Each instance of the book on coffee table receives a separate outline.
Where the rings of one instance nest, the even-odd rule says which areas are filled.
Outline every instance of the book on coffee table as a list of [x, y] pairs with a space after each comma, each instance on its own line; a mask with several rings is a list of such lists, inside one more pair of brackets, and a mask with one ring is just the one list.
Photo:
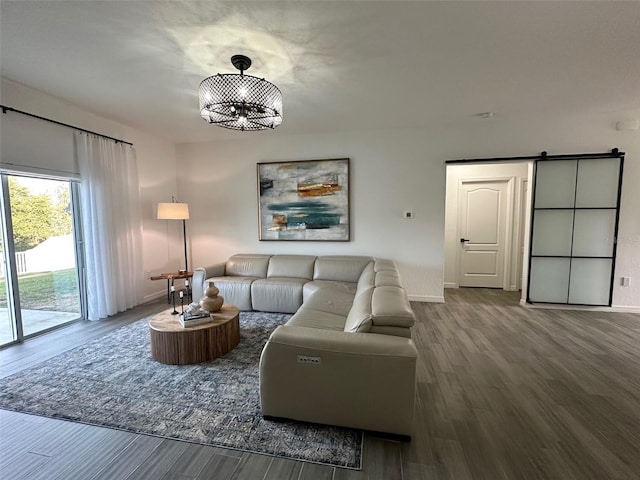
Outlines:
[[207, 312], [201, 312], [194, 315], [190, 315], [186, 313], [179, 315], [179, 321], [183, 327], [187, 327], [211, 322], [212, 320], [211, 315]]

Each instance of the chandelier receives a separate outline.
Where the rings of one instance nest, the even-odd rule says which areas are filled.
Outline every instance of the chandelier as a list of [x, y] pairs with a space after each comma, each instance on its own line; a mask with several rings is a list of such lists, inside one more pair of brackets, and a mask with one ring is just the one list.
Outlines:
[[243, 131], [248, 130], [260, 130], [278, 127], [282, 122], [282, 96], [280, 90], [273, 84], [264, 79], [243, 74], [251, 65], [251, 59], [243, 55], [233, 55], [230, 62], [239, 70], [241, 74], [218, 74], [207, 78], [202, 81], [199, 88], [199, 95], [200, 113], [203, 119], [210, 123], [226, 128]]

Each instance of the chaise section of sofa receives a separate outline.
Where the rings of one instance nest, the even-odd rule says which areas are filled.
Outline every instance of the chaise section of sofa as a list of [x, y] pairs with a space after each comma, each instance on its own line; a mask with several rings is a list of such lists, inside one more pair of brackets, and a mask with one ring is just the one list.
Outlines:
[[326, 424], [336, 425], [388, 433], [409, 437], [412, 431], [415, 390], [416, 351], [411, 339], [404, 337], [365, 333], [348, 333], [344, 331], [287, 325], [279, 327], [273, 332], [262, 353], [260, 365], [260, 390], [263, 415]]

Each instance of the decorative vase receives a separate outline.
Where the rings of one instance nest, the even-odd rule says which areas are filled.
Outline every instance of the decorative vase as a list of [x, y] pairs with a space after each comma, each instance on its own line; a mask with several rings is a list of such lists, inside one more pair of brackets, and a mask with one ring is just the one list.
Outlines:
[[221, 308], [224, 302], [224, 298], [218, 295], [219, 291], [213, 282], [209, 282], [209, 287], [204, 291], [205, 296], [201, 299], [200, 299], [199, 303], [202, 309], [212, 313], [218, 312]]

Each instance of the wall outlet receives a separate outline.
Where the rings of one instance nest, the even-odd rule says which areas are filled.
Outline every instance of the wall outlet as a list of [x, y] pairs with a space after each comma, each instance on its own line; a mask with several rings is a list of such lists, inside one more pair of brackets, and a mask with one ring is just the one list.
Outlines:
[[321, 358], [319, 357], [312, 357], [308, 356], [298, 355], [297, 358], [297, 362], [300, 363], [307, 364], [320, 365], [321, 363]]
[[630, 277], [622, 277], [621, 280], [621, 285], [624, 286], [630, 286]]
[[404, 211], [403, 214], [403, 218], [407, 219], [411, 219], [414, 218], [414, 212], [410, 211]]

